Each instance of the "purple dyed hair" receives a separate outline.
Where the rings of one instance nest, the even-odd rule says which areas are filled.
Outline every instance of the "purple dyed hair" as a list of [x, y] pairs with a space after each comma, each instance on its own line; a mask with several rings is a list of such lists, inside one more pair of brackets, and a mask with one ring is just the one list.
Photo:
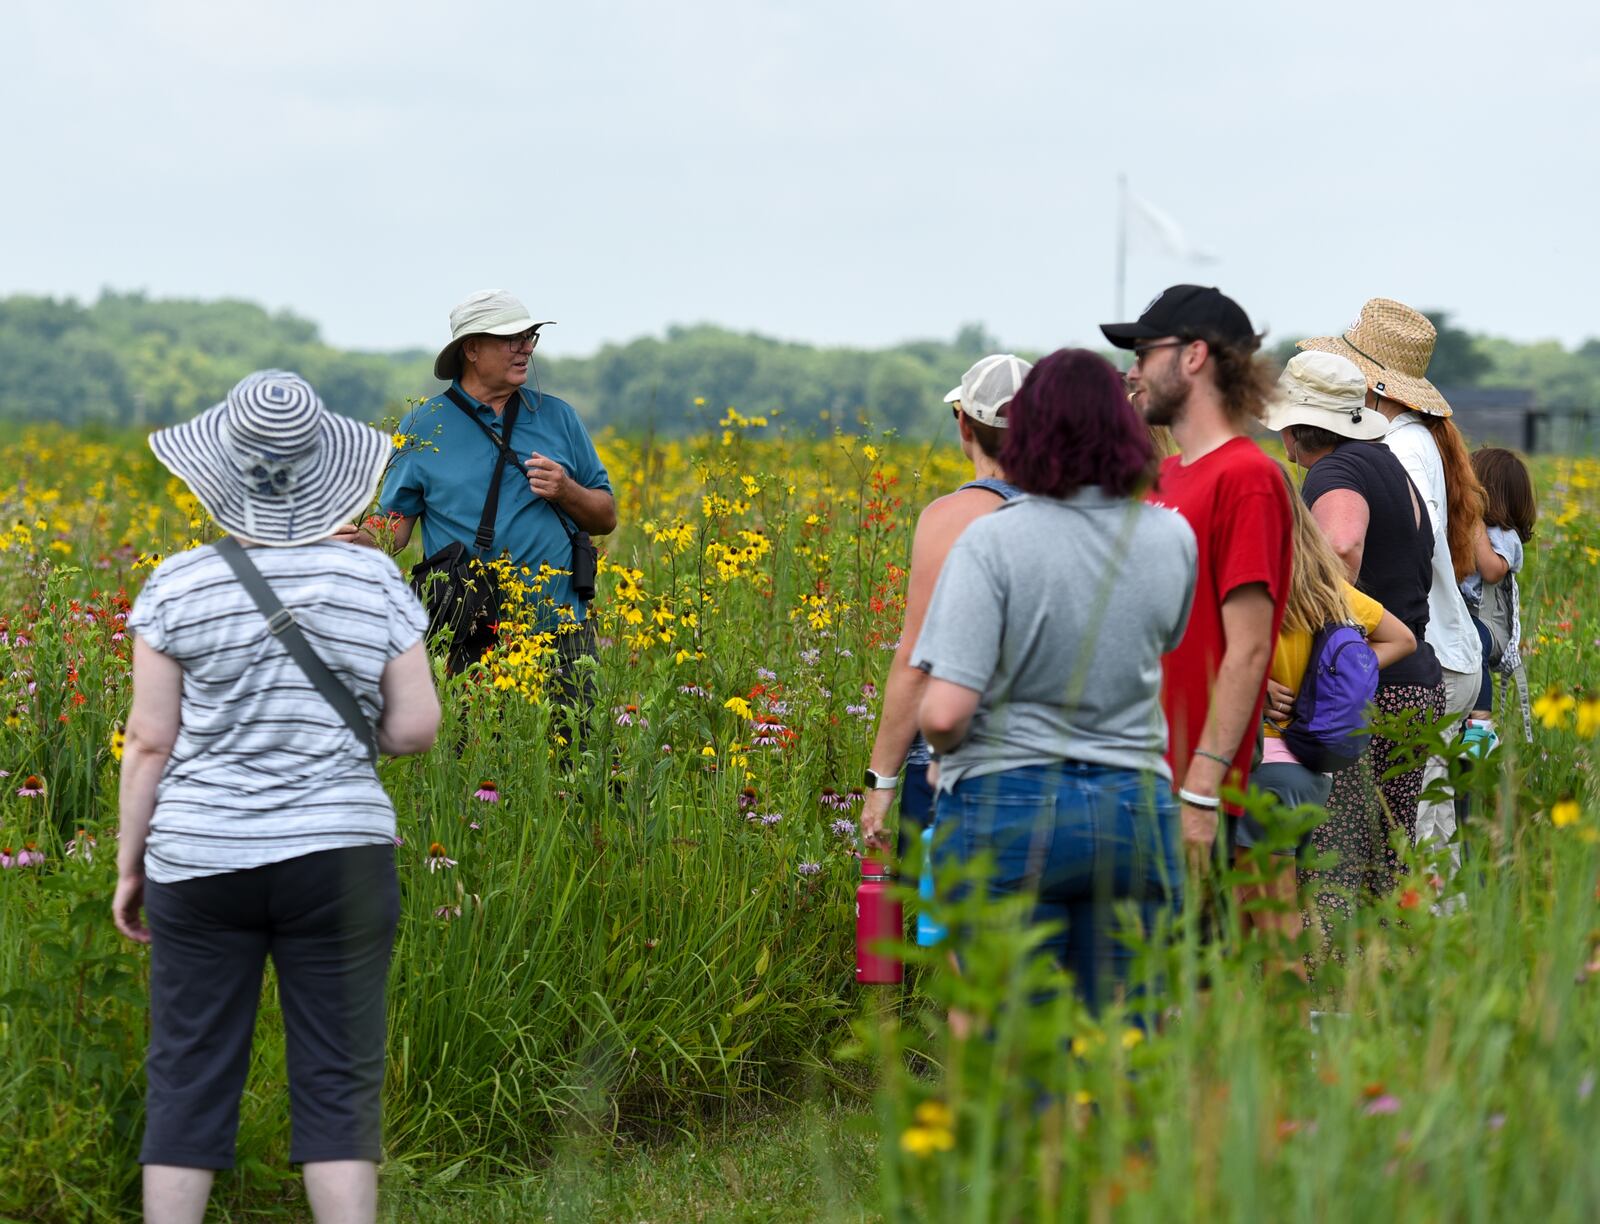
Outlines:
[[1006, 438], [998, 460], [1008, 479], [1026, 492], [1066, 499], [1085, 486], [1098, 485], [1114, 496], [1131, 496], [1149, 485], [1155, 476], [1156, 456], [1148, 429], [1128, 401], [1122, 377], [1109, 362], [1087, 349], [1062, 349], [1037, 362], [1008, 406]]

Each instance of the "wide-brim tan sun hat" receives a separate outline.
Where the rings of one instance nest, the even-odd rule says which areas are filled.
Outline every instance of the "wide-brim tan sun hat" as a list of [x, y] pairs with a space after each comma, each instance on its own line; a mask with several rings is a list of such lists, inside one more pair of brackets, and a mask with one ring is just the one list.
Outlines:
[[1309, 338], [1298, 342], [1298, 349], [1325, 352], [1347, 357], [1365, 374], [1367, 386], [1377, 394], [1428, 415], [1446, 417], [1453, 415], [1448, 402], [1425, 376], [1437, 338], [1435, 326], [1420, 312], [1393, 299], [1373, 298], [1364, 305], [1356, 322], [1342, 336]]
[[265, 546], [289, 546], [321, 540], [365, 510], [373, 499], [393, 445], [389, 436], [370, 426], [327, 411], [315, 391], [298, 374], [276, 370], [256, 371], [239, 382], [223, 401], [189, 421], [152, 433], [148, 443], [159, 460], [187, 485], [214, 521], [226, 531]]
[[513, 336], [526, 331], [553, 324], [555, 320], [535, 321], [521, 302], [507, 291], [501, 289], [478, 291], [450, 311], [450, 319], [452, 338], [439, 352], [434, 363], [434, 376], [443, 381], [453, 380], [460, 375], [460, 348], [463, 341], [473, 335]]
[[1382, 414], [1366, 405], [1366, 377], [1353, 361], [1340, 355], [1318, 351], [1305, 351], [1292, 358], [1280, 377], [1261, 424], [1275, 432], [1294, 425], [1314, 426], [1353, 440], [1375, 440], [1385, 435], [1390, 424]]

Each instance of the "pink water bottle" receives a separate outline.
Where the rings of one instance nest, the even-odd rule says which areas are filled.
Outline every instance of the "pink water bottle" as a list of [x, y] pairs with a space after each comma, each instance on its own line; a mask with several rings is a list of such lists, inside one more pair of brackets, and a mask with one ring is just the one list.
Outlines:
[[885, 864], [874, 858], [862, 857], [860, 879], [856, 892], [856, 979], [859, 984], [891, 984], [903, 981], [903, 963], [886, 945], [898, 944], [904, 937], [902, 902], [890, 894], [892, 878]]

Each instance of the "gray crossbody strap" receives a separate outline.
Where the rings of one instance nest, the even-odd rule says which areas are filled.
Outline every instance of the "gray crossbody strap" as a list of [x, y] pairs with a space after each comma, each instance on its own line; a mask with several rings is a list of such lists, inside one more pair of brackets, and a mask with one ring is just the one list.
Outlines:
[[351, 692], [333, 673], [315, 652], [288, 610], [284, 607], [236, 539], [228, 535], [213, 546], [227, 563], [267, 620], [269, 632], [279, 641], [318, 691], [340, 716], [364, 747], [370, 760], [377, 763], [378, 750], [372, 729]]

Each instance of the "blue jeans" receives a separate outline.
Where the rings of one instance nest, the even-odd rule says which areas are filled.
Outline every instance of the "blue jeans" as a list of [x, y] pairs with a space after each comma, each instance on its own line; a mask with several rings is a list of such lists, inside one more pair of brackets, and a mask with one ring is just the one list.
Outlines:
[[1142, 937], [1148, 938], [1163, 914], [1175, 917], [1183, 896], [1176, 808], [1169, 784], [1157, 774], [1068, 761], [961, 780], [938, 802], [934, 836], [936, 864], [970, 861], [987, 850], [996, 860], [989, 890], [1000, 894], [1031, 893], [1035, 898], [1032, 921], [1057, 925], [1041, 948], [1074, 976], [1077, 993], [1096, 1012], [1127, 979], [1134, 953], [1119, 936], [1130, 901], [1136, 911]]

